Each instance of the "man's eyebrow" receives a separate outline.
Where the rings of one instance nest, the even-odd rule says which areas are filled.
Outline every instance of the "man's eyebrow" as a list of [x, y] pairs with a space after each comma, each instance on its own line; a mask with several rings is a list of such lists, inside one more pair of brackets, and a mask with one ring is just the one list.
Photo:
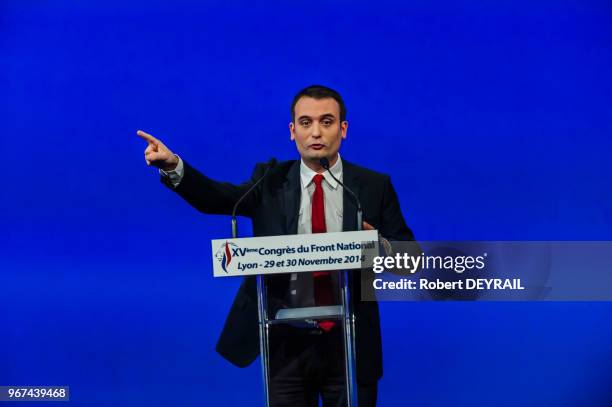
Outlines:
[[[328, 118], [334, 118], [335, 120], [336, 116], [332, 113], [325, 113], [321, 115], [320, 114], [319, 119]], [[307, 115], [303, 115], [299, 117], [298, 116], [298, 120], [307, 119], [313, 119], [309, 116]]]

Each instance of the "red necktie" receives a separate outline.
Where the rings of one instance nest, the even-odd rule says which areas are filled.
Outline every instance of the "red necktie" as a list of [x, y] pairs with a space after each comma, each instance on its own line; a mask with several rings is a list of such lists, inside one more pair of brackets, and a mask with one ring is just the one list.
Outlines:
[[[316, 174], [313, 178], [315, 189], [312, 199], [312, 214], [311, 218], [312, 226], [312, 233], [325, 233], [326, 231], [324, 197], [324, 192], [322, 186], [322, 182], [324, 178], [322, 174]], [[332, 287], [331, 276], [329, 272], [313, 272], [315, 305], [320, 306], [332, 305]], [[335, 321], [319, 321], [319, 327], [327, 333], [335, 326]]]

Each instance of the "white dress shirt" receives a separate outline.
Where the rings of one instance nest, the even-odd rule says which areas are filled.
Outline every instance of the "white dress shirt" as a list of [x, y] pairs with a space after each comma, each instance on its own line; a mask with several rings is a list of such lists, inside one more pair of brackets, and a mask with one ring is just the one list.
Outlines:
[[[324, 207], [326, 228], [327, 232], [342, 232], [343, 203], [343, 189], [332, 177], [327, 171], [322, 174], [324, 178], [322, 185], [324, 196]], [[301, 198], [298, 223], [298, 234], [308, 234], [312, 233], [311, 217], [312, 211], [312, 198], [315, 189], [315, 185], [313, 179], [317, 173], [308, 167], [302, 159], [300, 166], [301, 190]], [[330, 169], [334, 176], [341, 181], [343, 180], [342, 162], [339, 156], [337, 161]]]

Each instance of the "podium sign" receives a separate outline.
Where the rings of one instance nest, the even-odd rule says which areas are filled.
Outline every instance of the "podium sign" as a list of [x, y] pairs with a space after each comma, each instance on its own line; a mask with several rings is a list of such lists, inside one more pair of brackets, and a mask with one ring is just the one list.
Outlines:
[[212, 240], [212, 249], [214, 277], [244, 276], [321, 271], [360, 269], [372, 264], [372, 259], [368, 259], [366, 253], [376, 253], [378, 245], [378, 232], [374, 230], [364, 231], [292, 235]]

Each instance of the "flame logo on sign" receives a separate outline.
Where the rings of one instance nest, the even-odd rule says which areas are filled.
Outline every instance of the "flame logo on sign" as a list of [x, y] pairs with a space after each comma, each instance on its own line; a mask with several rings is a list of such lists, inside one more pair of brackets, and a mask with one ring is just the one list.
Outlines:
[[232, 258], [230, 248], [229, 250], [229, 245], [226, 241], [225, 248], [225, 252], [222, 260], [222, 264], [221, 264], [224, 271], [227, 272], [227, 267], [231, 262]]
[[219, 249], [215, 255], [218, 261], [220, 261], [221, 267], [225, 273], [228, 273], [228, 268], [231, 263], [233, 258], [232, 253], [232, 248], [237, 248], [238, 246], [233, 243], [230, 243], [226, 241]]

